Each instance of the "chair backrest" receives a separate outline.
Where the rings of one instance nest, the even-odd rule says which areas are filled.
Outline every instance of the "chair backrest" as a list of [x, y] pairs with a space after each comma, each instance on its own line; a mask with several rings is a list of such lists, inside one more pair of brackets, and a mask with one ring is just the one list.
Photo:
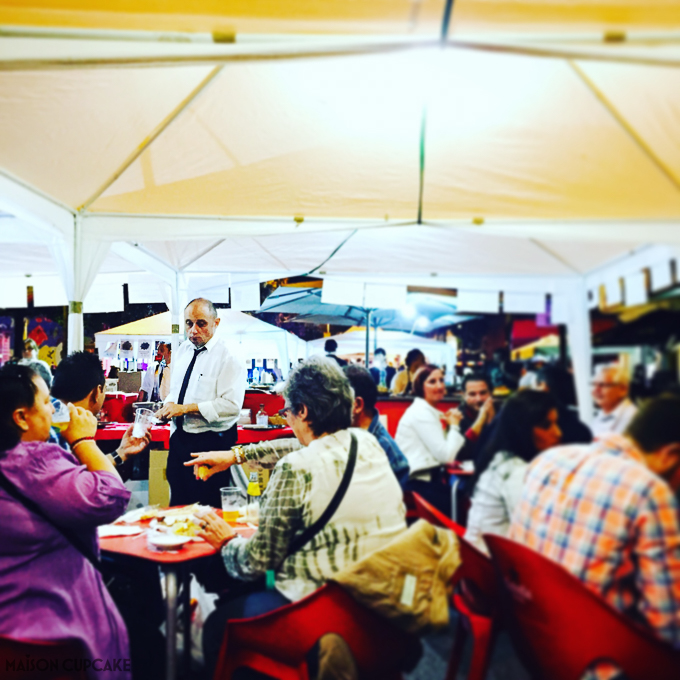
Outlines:
[[220, 677], [219, 670], [225, 663], [229, 654], [246, 649], [250, 649], [284, 664], [295, 667], [304, 661], [306, 654], [323, 635], [334, 632], [343, 638], [351, 650], [360, 672], [368, 677], [391, 677], [404, 669], [410, 669], [419, 658], [421, 650], [418, 638], [395, 627], [385, 619], [359, 604], [338, 584], [330, 582], [302, 600], [267, 614], [253, 618], [229, 621], [215, 677]]
[[0, 677], [15, 680], [32, 680], [39, 678], [46, 680], [86, 680], [87, 675], [83, 667], [85, 653], [81, 644], [77, 641], [56, 641], [52, 642], [14, 639], [6, 637], [0, 637]]
[[423, 519], [435, 525], [449, 529], [455, 533], [458, 538], [461, 558], [461, 565], [454, 576], [454, 583], [461, 583], [473, 609], [480, 613], [488, 614], [492, 610], [497, 588], [495, 574], [490, 558], [484, 554], [464, 538], [465, 529], [449, 518], [416, 493], [413, 493], [411, 501], [419, 518]]
[[578, 680], [592, 663], [599, 660], [612, 662], [621, 669], [630, 680], [676, 680], [680, 675], [680, 653], [628, 620], [561, 566], [527, 547], [499, 536], [485, 535], [500, 584], [501, 600], [509, 629], [521, 656], [537, 677], [559, 680]]

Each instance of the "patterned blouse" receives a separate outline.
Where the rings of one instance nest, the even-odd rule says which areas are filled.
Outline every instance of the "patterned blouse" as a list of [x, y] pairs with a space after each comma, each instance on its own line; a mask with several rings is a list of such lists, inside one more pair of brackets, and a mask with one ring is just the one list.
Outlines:
[[353, 428], [358, 444], [357, 462], [347, 493], [335, 514], [321, 532], [295, 554], [287, 557], [288, 545], [324, 512], [340, 484], [347, 462], [350, 444], [350, 430], [345, 430], [316, 439], [307, 447], [287, 452], [279, 446], [264, 451], [259, 461], [254, 459], [256, 449], [250, 448], [246, 453], [249, 463], [267, 467], [275, 465], [268, 485], [261, 499], [259, 529], [251, 539], [236, 538], [225, 545], [222, 554], [227, 571], [233, 577], [244, 580], [255, 580], [269, 570], [276, 572], [276, 589], [293, 602], [301, 599], [325, 583], [327, 579], [372, 552], [383, 547], [406, 528], [402, 491], [392, 471], [384, 451], [369, 432]]

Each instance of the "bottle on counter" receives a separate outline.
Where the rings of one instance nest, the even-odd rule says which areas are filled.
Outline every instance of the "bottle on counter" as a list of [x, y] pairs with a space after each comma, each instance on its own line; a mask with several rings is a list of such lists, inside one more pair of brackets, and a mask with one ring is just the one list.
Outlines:
[[260, 409], [256, 415], [256, 425], [261, 426], [269, 426], [269, 418], [264, 408], [264, 404], [260, 404]]
[[261, 490], [258, 477], [258, 473], [255, 471], [250, 472], [249, 481], [247, 489], [247, 495], [246, 520], [254, 524], [259, 524], [259, 509]]

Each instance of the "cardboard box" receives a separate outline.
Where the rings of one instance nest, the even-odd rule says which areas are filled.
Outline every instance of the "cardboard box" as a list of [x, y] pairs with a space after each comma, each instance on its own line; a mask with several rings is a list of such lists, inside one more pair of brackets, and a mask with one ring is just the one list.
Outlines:
[[168, 451], [164, 449], [150, 449], [149, 479], [149, 504], [164, 507], [168, 507], [170, 503], [170, 488], [167, 479], [167, 465]]

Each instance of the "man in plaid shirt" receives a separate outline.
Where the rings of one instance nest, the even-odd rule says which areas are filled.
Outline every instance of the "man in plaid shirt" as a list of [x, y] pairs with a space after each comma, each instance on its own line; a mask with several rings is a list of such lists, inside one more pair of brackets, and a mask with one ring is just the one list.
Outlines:
[[680, 486], [680, 398], [668, 396], [652, 400], [634, 418], [624, 436], [613, 434], [587, 446], [574, 445], [554, 448], [539, 456], [529, 467], [521, 500], [514, 514], [509, 536], [562, 565], [615, 608], [648, 626], [661, 638], [680, 648], [680, 530], [679, 509], [674, 493]]

